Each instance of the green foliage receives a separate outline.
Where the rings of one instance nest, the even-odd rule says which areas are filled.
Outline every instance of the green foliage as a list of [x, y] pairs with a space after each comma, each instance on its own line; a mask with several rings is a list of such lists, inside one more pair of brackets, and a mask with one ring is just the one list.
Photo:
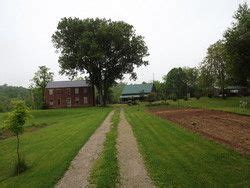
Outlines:
[[[234, 113], [250, 115], [250, 106], [248, 101], [250, 101], [250, 97], [232, 97], [225, 99], [220, 98], [216, 98], [202, 97], [203, 98], [199, 98], [199, 100], [192, 98], [191, 99], [187, 101], [183, 100], [179, 100], [177, 105], [175, 102], [173, 102], [169, 101], [170, 105], [176, 107], [188, 107], [202, 108], [214, 110], [220, 110]], [[245, 108], [242, 108], [241, 106], [242, 102], [240, 101], [244, 101], [247, 104]]]
[[178, 98], [182, 98], [187, 95], [187, 85], [186, 81], [187, 77], [185, 72], [184, 72], [182, 68], [178, 67], [180, 68], [174, 68], [169, 71], [167, 75], [163, 77], [163, 79], [166, 85], [167, 90], [170, 95], [174, 95]]
[[35, 108], [46, 108], [45, 102], [44, 100], [44, 96], [45, 88], [48, 83], [48, 82], [53, 81], [53, 80], [54, 73], [49, 71], [51, 70], [48, 67], [44, 66], [39, 66], [39, 70], [37, 72], [36, 71], [32, 80], [33, 82], [30, 87], [33, 95], [33, 99], [34, 103], [33, 104]]
[[29, 116], [29, 112], [27, 107], [26, 106], [24, 101], [16, 100], [15, 100], [11, 102], [12, 110], [12, 112], [10, 112], [6, 121], [6, 123], [10, 130], [16, 135], [21, 134], [23, 131], [23, 127], [26, 121]]
[[214, 85], [218, 86], [220, 89], [220, 91], [224, 98], [224, 90], [226, 82], [227, 76], [228, 78], [227, 65], [227, 55], [226, 53], [224, 41], [220, 40], [214, 44], [209, 47], [207, 51], [207, 54], [202, 64], [203, 69], [208, 69], [206, 70], [210, 72], [210, 77], [211, 75], [214, 79]]
[[250, 43], [250, 10], [246, 2], [244, 4], [240, 5], [237, 11], [234, 16], [234, 22], [233, 22], [231, 27], [227, 29], [224, 35], [225, 41], [225, 48], [227, 52], [229, 60], [230, 73], [232, 77], [232, 81], [236, 84], [243, 86], [247, 86], [248, 83], [247, 83], [250, 78]]
[[143, 59], [148, 55], [148, 50], [142, 36], [136, 35], [135, 30], [132, 25], [130, 25], [122, 21], [114, 21], [96, 18], [96, 19], [87, 18], [82, 20], [77, 18], [64, 18], [58, 23], [57, 30], [53, 35], [52, 38], [55, 48], [60, 51], [59, 63], [61, 68], [61, 74], [65, 74], [71, 76], [76, 76], [78, 72], [83, 73], [88, 73], [91, 83], [96, 86], [99, 93], [101, 104], [105, 105], [108, 97], [109, 88], [115, 84], [115, 80], [122, 79], [124, 74], [130, 74], [131, 79], [136, 79], [136, 74], [134, 71], [134, 67], [138, 67], [142, 65], [146, 65], [149, 63]]
[[147, 100], [148, 102], [152, 102], [156, 101], [157, 97], [157, 94], [155, 93], [151, 93], [149, 94], [148, 95]]
[[45, 110], [37, 110], [31, 111], [32, 118], [28, 120], [24, 127], [29, 126], [34, 123], [37, 124], [47, 123], [48, 126], [38, 129], [31, 134], [31, 132], [23, 133], [21, 137], [22, 141], [21, 146], [22, 146], [22, 150], [25, 154], [25, 158], [28, 163], [30, 168], [26, 172], [19, 176], [13, 177], [13, 169], [11, 168], [15, 159], [16, 153], [15, 149], [16, 143], [15, 138], [9, 138], [4, 140], [0, 140], [0, 187], [54, 187], [54, 186], [68, 168], [71, 162], [82, 147], [111, 110], [111, 108], [102, 108], [91, 107], [87, 108], [67, 109]]
[[112, 87], [111, 88], [111, 96], [110, 103], [119, 103], [120, 101], [120, 97], [122, 93], [122, 91], [124, 87], [126, 84], [121, 82], [116, 84]]
[[43, 107], [44, 102], [43, 104], [43, 98], [42, 89], [37, 87], [32, 87], [30, 88], [32, 95], [33, 102], [32, 104], [32, 108], [35, 109], [42, 109]]
[[50, 69], [48, 67], [44, 66], [39, 66], [39, 70], [36, 72], [35, 73], [35, 74], [32, 80], [36, 88], [37, 87], [43, 89], [45, 88], [48, 82], [53, 81], [54, 72], [53, 74], [53, 72], [49, 72]]
[[249, 185], [250, 165], [249, 157], [240, 154], [221, 145], [190, 132], [173, 123], [166, 121], [147, 112], [143, 108], [133, 107], [126, 108], [126, 116], [129, 122], [132, 126], [133, 131], [139, 144], [139, 148], [141, 152], [150, 175], [157, 187], [246, 187]]
[[159, 81], [154, 81], [154, 85], [156, 90], [157, 97], [156, 95], [157, 100], [165, 100], [167, 99], [167, 95], [166, 84]]
[[118, 132], [117, 132], [119, 121], [119, 111], [121, 111], [117, 109], [114, 114], [112, 120], [111, 130], [106, 134], [106, 138], [103, 151], [100, 157], [95, 163], [93, 168], [91, 171], [90, 182], [92, 185], [93, 183], [95, 187], [116, 187], [116, 186], [119, 182], [119, 169], [117, 155], [117, 150], [116, 146], [117, 142], [116, 143]]
[[5, 112], [10, 110], [11, 108], [11, 100], [16, 99], [24, 100], [26, 104], [30, 107], [32, 106], [32, 99], [31, 95], [30, 90], [23, 87], [8, 86], [7, 84], [3, 84], [5, 85], [0, 85], [0, 112]]
[[12, 108], [12, 112], [10, 112], [7, 118], [6, 123], [8, 128], [16, 135], [17, 141], [17, 162], [15, 167], [16, 171], [17, 176], [18, 175], [24, 171], [27, 167], [24, 161], [24, 160], [25, 159], [21, 160], [19, 150], [19, 136], [23, 131], [23, 127], [26, 121], [29, 116], [29, 112], [27, 107], [26, 106], [24, 101], [16, 100], [15, 100], [11, 102]]
[[184, 67], [183, 69], [184, 73], [185, 71], [186, 77], [187, 93], [189, 93], [191, 98], [192, 97], [195, 96], [195, 95], [198, 91], [198, 79], [199, 73], [197, 68]]

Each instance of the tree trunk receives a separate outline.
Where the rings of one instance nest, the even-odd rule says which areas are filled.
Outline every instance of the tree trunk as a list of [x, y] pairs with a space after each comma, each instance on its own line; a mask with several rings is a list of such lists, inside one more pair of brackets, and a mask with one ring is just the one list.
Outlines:
[[16, 135], [17, 139], [17, 160], [18, 158], [17, 165], [17, 174], [19, 175], [20, 170], [19, 166], [20, 168], [20, 160], [19, 147], [19, 134]]
[[97, 87], [96, 85], [98, 91], [99, 97], [99, 102], [102, 107], [104, 104], [103, 88], [101, 82], [100, 85], [99, 83]]

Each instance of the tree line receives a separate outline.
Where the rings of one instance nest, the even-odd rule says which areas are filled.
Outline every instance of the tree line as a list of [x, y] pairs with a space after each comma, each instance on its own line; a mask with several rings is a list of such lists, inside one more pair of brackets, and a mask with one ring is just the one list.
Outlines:
[[233, 15], [234, 20], [231, 26], [224, 33], [222, 38], [208, 47], [206, 55], [198, 67], [191, 68], [189, 67], [182, 67], [174, 68], [168, 72], [168, 74], [163, 77], [163, 82], [155, 81], [155, 85], [157, 89], [157, 99], [176, 98], [186, 98], [189, 93], [191, 97], [210, 96], [214, 95], [214, 91], [218, 90], [222, 97], [225, 97], [225, 88], [228, 86], [239, 86], [249, 88], [250, 86], [250, 11], [246, 2], [245, 4], [239, 5], [237, 12]]
[[[125, 73], [129, 74], [131, 79], [135, 80], [137, 76], [134, 68], [149, 64], [146, 58], [149, 54], [144, 39], [141, 35], [137, 35], [133, 26], [122, 21], [115, 21], [97, 18], [96, 19], [90, 18], [85, 19], [73, 18], [63, 18], [59, 21], [56, 32], [52, 36], [52, 41], [55, 47], [60, 54], [58, 61], [61, 69], [60, 74], [65, 74], [72, 78], [76, 78], [78, 74], [85, 75], [97, 90], [99, 103], [104, 106], [107, 102], [119, 102], [118, 97], [122, 90], [122, 84], [117, 84], [117, 80], [122, 80]], [[208, 47], [206, 55], [198, 67], [193, 68], [187, 67], [181, 67], [173, 68], [168, 74], [163, 77], [163, 82], [155, 81], [158, 95], [157, 99], [176, 98], [185, 98], [189, 93], [191, 97], [212, 96], [216, 87], [224, 97], [225, 86], [235, 85], [249, 88], [250, 76], [250, 12], [247, 3], [240, 5], [233, 17], [233, 23], [224, 33], [221, 39]], [[26, 101], [27, 105], [34, 109], [45, 108], [44, 97], [44, 89], [47, 83], [53, 80], [53, 73], [45, 66], [41, 66], [34, 76], [29, 90], [21, 88], [13, 88], [21, 92], [26, 91], [20, 96], [12, 96], [11, 93], [15, 93], [12, 87], [7, 93], [1, 93], [2, 88], [6, 88], [6, 85], [0, 87], [0, 111], [7, 111], [9, 108], [10, 98], [20, 98]]]

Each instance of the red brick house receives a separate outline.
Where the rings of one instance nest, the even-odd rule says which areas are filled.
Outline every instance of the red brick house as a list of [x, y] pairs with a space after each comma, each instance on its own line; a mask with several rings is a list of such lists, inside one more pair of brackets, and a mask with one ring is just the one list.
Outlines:
[[75, 81], [53, 81], [48, 83], [45, 89], [45, 101], [48, 108], [58, 108], [75, 107], [90, 106], [94, 106], [95, 104], [94, 88], [85, 80], [77, 80]]

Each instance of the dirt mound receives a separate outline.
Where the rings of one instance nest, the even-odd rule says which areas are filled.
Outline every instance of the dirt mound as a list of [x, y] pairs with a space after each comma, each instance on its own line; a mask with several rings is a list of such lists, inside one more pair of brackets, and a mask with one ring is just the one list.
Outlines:
[[193, 131], [198, 133], [208, 138], [216, 141], [230, 146], [235, 149], [244, 153], [250, 154], [250, 116], [244, 115], [240, 115], [221, 111], [200, 109], [155, 109], [151, 111], [151, 112], [161, 117], [177, 123], [186, 128]]

